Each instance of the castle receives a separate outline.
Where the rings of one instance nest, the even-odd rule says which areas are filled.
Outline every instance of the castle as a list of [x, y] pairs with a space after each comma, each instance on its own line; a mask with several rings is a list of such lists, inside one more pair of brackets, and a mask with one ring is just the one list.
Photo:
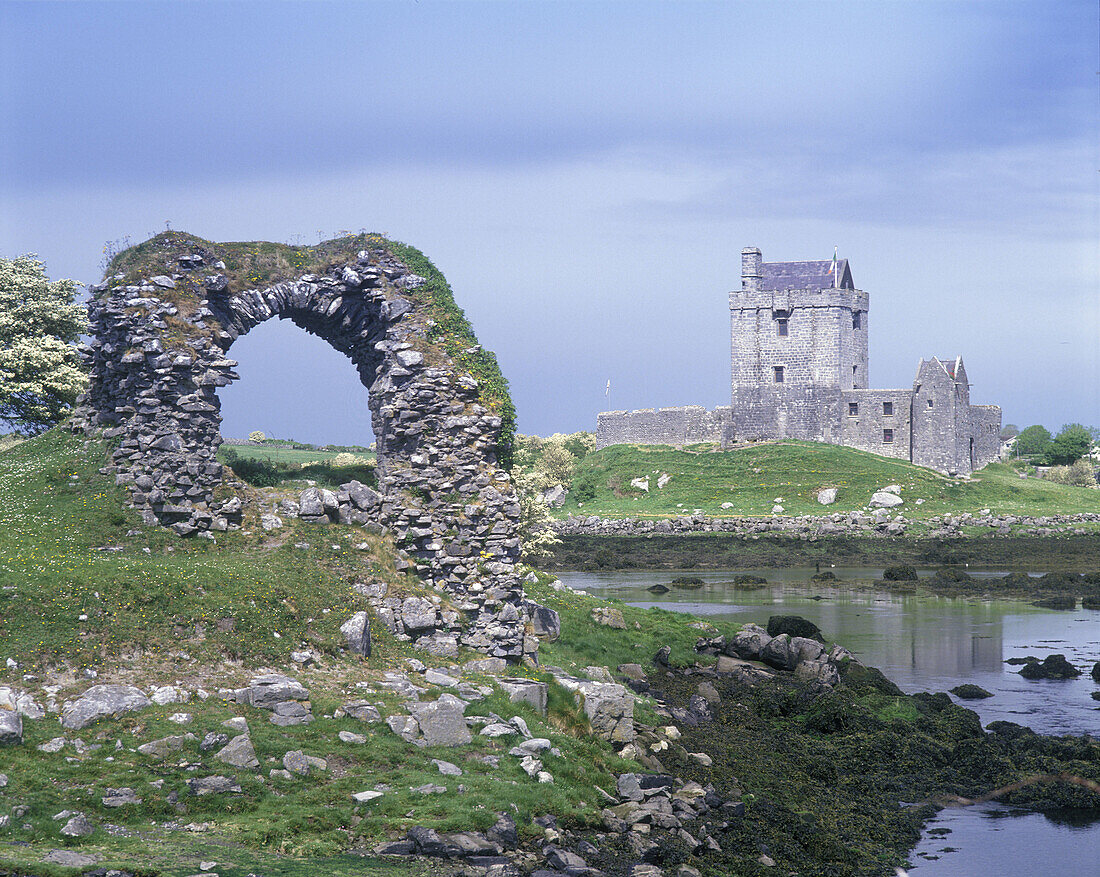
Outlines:
[[962, 358], [920, 360], [912, 389], [869, 389], [869, 294], [855, 287], [847, 259], [765, 263], [758, 247], [742, 250], [742, 287], [729, 293], [731, 320], [731, 406], [708, 410], [697, 406], [605, 412], [598, 415], [597, 447], [626, 443], [682, 445], [714, 441], [726, 447], [736, 441], [799, 439], [842, 445], [909, 461], [953, 475], [966, 475], [999, 457], [1001, 414], [999, 406], [970, 404], [969, 384]]

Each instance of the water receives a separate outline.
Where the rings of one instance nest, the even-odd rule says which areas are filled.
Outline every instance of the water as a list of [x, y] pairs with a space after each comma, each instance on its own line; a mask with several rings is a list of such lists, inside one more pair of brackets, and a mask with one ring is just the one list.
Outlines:
[[[1089, 696], [1099, 688], [1087, 672], [1100, 657], [1100, 612], [1079, 609], [1071, 612], [1040, 609], [1018, 601], [953, 598], [893, 593], [843, 582], [870, 582], [881, 577], [881, 569], [832, 568], [842, 583], [830, 586], [810, 582], [814, 567], [731, 571], [686, 571], [652, 570], [561, 572], [560, 579], [569, 586], [641, 606], [654, 606], [704, 617], [765, 625], [772, 614], [798, 614], [818, 624], [825, 636], [849, 648], [863, 663], [879, 668], [906, 692], [945, 691], [967, 681], [994, 693], [992, 698], [961, 702], [978, 713], [983, 723], [1006, 719], [1044, 734], [1100, 735], [1100, 705]], [[994, 804], [944, 810], [929, 825], [911, 857], [911, 873], [925, 877], [1024, 877], [1055, 877], [1088, 871], [1100, 861], [1100, 822], [1077, 826]], [[1032, 654], [1040, 658], [1059, 651], [1086, 673], [1072, 681], [1027, 681], [1004, 659]], [[675, 589], [656, 597], [645, 589], [654, 584], [668, 585], [678, 574], [703, 578], [704, 586], [693, 590]], [[770, 583], [756, 591], [730, 586], [733, 574], [756, 573]], [[968, 569], [971, 576], [999, 576], [1005, 573]]]

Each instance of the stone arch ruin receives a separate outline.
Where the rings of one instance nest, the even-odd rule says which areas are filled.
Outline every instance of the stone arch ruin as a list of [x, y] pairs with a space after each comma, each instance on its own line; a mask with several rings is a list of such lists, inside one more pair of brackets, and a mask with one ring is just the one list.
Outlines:
[[[299, 512], [307, 520], [384, 526], [408, 554], [424, 581], [451, 593], [473, 621], [462, 638], [465, 645], [512, 659], [534, 651], [533, 643], [524, 644], [523, 591], [514, 567], [522, 548], [517, 533], [519, 502], [506, 471], [497, 464], [503, 417], [479, 381], [460, 363], [486, 356], [476, 345], [456, 352], [455, 344], [473, 336], [452, 300], [441, 321], [438, 289], [406, 264], [409, 250], [374, 236], [358, 236], [308, 248], [285, 248], [298, 276], [262, 276], [256, 266], [273, 244], [215, 244], [179, 233], [165, 233], [136, 248], [129, 270], [118, 271], [94, 288], [89, 310], [95, 340], [83, 351], [91, 373], [90, 387], [76, 411], [73, 427], [117, 441], [110, 467], [148, 523], [159, 523], [184, 536], [239, 527], [244, 509], [216, 456], [221, 440], [218, 389], [239, 378], [227, 353], [236, 339], [269, 318], [289, 319], [349, 356], [365, 386], [377, 445], [378, 490], [353, 482], [337, 492], [315, 491]], [[468, 334], [452, 332], [456, 318]]]

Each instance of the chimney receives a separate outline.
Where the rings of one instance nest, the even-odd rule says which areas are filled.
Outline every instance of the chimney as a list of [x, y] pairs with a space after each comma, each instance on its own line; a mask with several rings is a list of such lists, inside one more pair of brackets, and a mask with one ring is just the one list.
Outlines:
[[757, 291], [761, 289], [763, 276], [762, 267], [762, 255], [759, 248], [747, 247], [742, 250], [742, 289]]

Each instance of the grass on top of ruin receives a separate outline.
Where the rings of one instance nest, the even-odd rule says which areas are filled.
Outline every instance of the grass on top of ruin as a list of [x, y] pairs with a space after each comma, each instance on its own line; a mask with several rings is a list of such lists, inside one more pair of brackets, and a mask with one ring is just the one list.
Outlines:
[[[1100, 511], [1100, 490], [1056, 484], [1032, 477], [1024, 478], [1008, 464], [991, 464], [967, 479], [950, 477], [927, 468], [849, 448], [821, 443], [785, 441], [756, 444], [722, 451], [711, 445], [690, 446], [682, 450], [664, 446], [614, 445], [589, 454], [577, 463], [571, 490], [557, 516], [592, 514], [611, 517], [671, 517], [691, 514], [696, 510], [715, 517], [757, 516], [773, 517], [772, 507], [780, 505], [784, 516], [844, 513], [866, 509], [875, 491], [898, 484], [904, 504], [893, 510], [911, 520], [990, 509], [991, 513], [1036, 516]], [[817, 502], [818, 492], [827, 488], [836, 488], [836, 502], [827, 506]], [[645, 478], [649, 491], [630, 482]], [[657, 484], [667, 475], [663, 488]]]

